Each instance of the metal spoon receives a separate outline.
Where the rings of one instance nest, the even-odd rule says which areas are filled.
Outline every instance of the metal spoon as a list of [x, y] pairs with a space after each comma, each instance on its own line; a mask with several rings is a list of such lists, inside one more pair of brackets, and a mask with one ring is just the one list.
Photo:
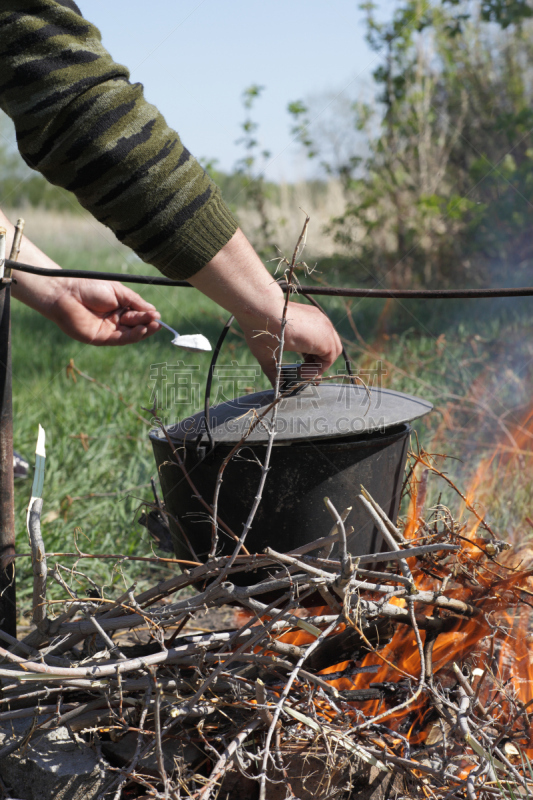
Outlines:
[[181, 335], [170, 326], [160, 319], [156, 322], [173, 333], [175, 338], [172, 340], [172, 344], [176, 346], [184, 349], [190, 352], [200, 352], [211, 351], [212, 349], [211, 345], [207, 338], [201, 334]]

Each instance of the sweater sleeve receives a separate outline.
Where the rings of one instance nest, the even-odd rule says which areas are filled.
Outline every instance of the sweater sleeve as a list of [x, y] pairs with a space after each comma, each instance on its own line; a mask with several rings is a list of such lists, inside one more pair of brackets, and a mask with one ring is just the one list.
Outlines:
[[19, 150], [26, 163], [52, 183], [72, 191], [83, 206], [144, 260], [172, 279], [185, 279], [201, 269], [229, 240], [238, 227], [217, 188], [155, 107], [145, 101], [141, 84], [130, 84], [128, 69], [115, 63], [102, 45], [99, 31], [83, 18], [74, 0], [0, 0], [0, 107], [14, 120]]

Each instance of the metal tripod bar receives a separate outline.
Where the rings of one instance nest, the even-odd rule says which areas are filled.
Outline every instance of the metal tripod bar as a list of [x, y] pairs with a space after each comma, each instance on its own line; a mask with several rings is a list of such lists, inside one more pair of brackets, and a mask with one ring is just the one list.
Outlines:
[[16, 592], [14, 556], [15, 552], [14, 481], [13, 454], [12, 374], [11, 352], [10, 295], [11, 276], [4, 274], [6, 238], [6, 231], [1, 227], [0, 232], [0, 417], [0, 628], [11, 636], [16, 637]]
[[[477, 289], [374, 289], [343, 287], [325, 287], [314, 285], [298, 285], [297, 293], [319, 296], [406, 299], [479, 299], [533, 296], [533, 287], [512, 287]], [[5, 264], [13, 269], [32, 274], [62, 278], [81, 277], [91, 279], [113, 281], [136, 284], [172, 286], [186, 288], [193, 288], [189, 281], [175, 281], [164, 277], [154, 276], [131, 275], [127, 273], [113, 273], [79, 270], [49, 270], [8, 260]], [[290, 289], [283, 280], [279, 285], [285, 292]]]

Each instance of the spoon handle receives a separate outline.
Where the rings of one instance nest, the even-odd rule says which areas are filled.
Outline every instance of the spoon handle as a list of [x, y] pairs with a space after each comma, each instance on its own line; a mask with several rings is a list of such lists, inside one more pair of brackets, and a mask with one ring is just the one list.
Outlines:
[[179, 336], [179, 333], [170, 326], [164, 322], [160, 319], [156, 321], [158, 322], [158, 323], [170, 331], [176, 335], [174, 336]]

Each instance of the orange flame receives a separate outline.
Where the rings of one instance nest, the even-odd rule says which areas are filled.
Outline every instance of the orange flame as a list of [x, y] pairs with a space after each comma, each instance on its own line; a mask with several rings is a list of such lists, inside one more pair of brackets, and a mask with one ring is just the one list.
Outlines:
[[[520, 418], [504, 425], [501, 437], [490, 454], [480, 461], [466, 494], [466, 498], [469, 503], [483, 503], [490, 499], [496, 494], [501, 494], [503, 488], [510, 486], [520, 474], [526, 470], [525, 457], [533, 456], [533, 402]], [[468, 535], [473, 536], [480, 525], [477, 521]]]
[[[478, 535], [481, 520], [477, 519], [461, 535], [460, 548], [451, 565], [446, 559], [432, 561], [431, 568], [413, 558], [408, 561], [418, 590], [440, 590], [445, 576], [449, 582], [445, 593], [470, 604], [480, 611], [469, 618], [441, 611], [440, 619], [448, 620], [446, 630], [438, 634], [432, 646], [432, 674], [437, 682], [452, 689], [458, 684], [453, 664], [464, 670], [482, 706], [496, 719], [513, 720], [515, 741], [529, 758], [533, 758], [533, 726], [527, 726], [515, 716], [516, 705], [533, 710], [533, 593], [533, 544], [501, 553], [496, 559], [489, 557], [486, 540]], [[368, 718], [390, 711], [384, 722], [390, 730], [396, 730], [413, 744], [424, 743], [434, 723], [434, 711], [429, 693], [422, 691], [414, 703], [398, 711], [393, 710], [414, 691], [422, 670], [419, 648], [412, 628], [398, 623], [389, 642], [373, 650], [369, 649], [360, 662], [344, 661], [327, 667], [319, 674], [339, 691], [371, 689], [376, 683], [388, 687], [380, 699], [347, 702], [355, 717], [361, 712]], [[478, 466], [464, 498], [467, 509], [489, 497], [497, 485], [514, 480], [522, 458], [533, 454], [533, 402], [519, 421], [508, 426], [504, 437]], [[427, 496], [427, 485], [430, 463], [419, 456], [412, 471], [410, 483], [410, 500], [403, 532], [406, 540], [418, 537]], [[278, 637], [279, 641], [302, 645], [313, 642], [313, 635], [292, 627], [281, 632]], [[316, 697], [317, 710], [326, 718], [334, 717], [335, 713], [324, 698]], [[309, 615], [327, 614], [329, 609], [307, 609]], [[405, 606], [405, 601], [394, 598], [390, 602]], [[424, 614], [435, 614], [433, 607], [428, 605]], [[426, 643], [426, 633], [421, 629], [422, 644]], [[412, 676], [410, 687], [405, 674]], [[464, 775], [468, 769], [465, 761]]]

